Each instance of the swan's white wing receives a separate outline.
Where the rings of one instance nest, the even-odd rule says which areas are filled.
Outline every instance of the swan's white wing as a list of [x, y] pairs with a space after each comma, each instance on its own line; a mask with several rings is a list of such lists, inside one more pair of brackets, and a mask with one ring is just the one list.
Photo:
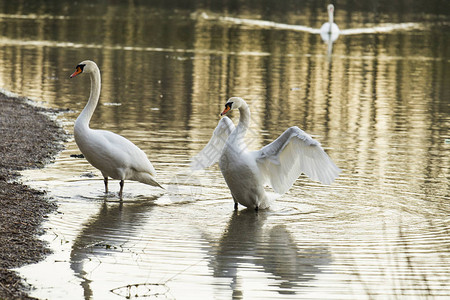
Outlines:
[[266, 183], [270, 185], [277, 193], [282, 194], [289, 190], [289, 189], [302, 172], [313, 180], [319, 181], [325, 184], [331, 184], [341, 171], [333, 162], [323, 149], [319, 143], [299, 128], [294, 126], [286, 130], [283, 134], [270, 144], [255, 152], [257, 163]]
[[196, 156], [192, 158], [191, 165], [191, 169], [198, 170], [206, 168], [212, 165], [218, 161], [222, 153], [223, 149], [230, 134], [234, 131], [235, 127], [233, 123], [229, 118], [225, 116], [219, 122], [213, 133], [212, 137], [208, 143]]
[[84, 153], [90, 163], [101, 170], [107, 170], [111, 168], [118, 168], [125, 169], [129, 168], [138, 172], [150, 173], [152, 176], [156, 176], [156, 172], [152, 164], [144, 152], [133, 143], [124, 137], [109, 131], [101, 130], [95, 130], [90, 134], [94, 134], [93, 139], [89, 142], [91, 149]]
[[144, 172], [149, 173], [153, 176], [156, 176], [156, 172], [152, 164], [143, 150], [142, 150], [129, 140], [117, 134], [113, 134], [108, 137], [108, 139], [112, 139], [111, 142], [116, 146], [116, 151], [120, 150], [122, 153], [127, 155], [127, 162], [129, 167], [138, 172]]

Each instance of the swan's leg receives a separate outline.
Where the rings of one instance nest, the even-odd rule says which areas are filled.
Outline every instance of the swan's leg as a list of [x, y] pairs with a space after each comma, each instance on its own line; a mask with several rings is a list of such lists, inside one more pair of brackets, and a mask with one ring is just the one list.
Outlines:
[[259, 211], [259, 207], [257, 206], [255, 206], [255, 211], [258, 212]]
[[119, 196], [122, 201], [123, 188], [124, 184], [124, 180], [121, 180], [120, 183], [120, 187]]
[[105, 189], [105, 193], [108, 193], [108, 177], [106, 176], [104, 176], [104, 181]]
[[234, 202], [234, 210], [237, 211], [238, 209], [238, 202], [234, 196], [235, 195], [232, 195]]

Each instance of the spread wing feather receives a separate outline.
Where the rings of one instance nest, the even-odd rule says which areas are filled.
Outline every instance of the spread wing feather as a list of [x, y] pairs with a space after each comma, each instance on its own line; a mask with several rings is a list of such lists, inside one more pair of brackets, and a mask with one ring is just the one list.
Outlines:
[[198, 170], [203, 169], [209, 167], [214, 164], [218, 161], [221, 155], [227, 140], [229, 136], [234, 130], [235, 126], [231, 120], [227, 117], [223, 117], [219, 122], [213, 133], [212, 137], [208, 143], [196, 156], [192, 158], [191, 165], [191, 170]]
[[283, 134], [270, 144], [255, 152], [257, 162], [266, 184], [270, 185], [276, 193], [283, 194], [288, 191], [297, 178], [303, 173], [312, 179], [325, 184], [331, 184], [338, 176], [341, 171], [333, 162], [323, 149], [319, 143], [298, 127], [294, 126], [286, 130]]

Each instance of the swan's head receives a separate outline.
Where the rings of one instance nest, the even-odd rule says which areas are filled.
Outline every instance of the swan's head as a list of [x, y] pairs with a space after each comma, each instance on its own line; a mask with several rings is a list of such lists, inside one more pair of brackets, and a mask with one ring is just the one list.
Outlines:
[[329, 14], [333, 14], [334, 12], [334, 5], [333, 4], [329, 4], [327, 7], [328, 12]]
[[76, 66], [76, 71], [69, 77], [72, 78], [82, 73], [90, 73], [97, 69], [99, 69], [98, 68], [95, 62], [88, 60], [84, 60], [86, 61], [83, 61]]
[[242, 98], [238, 97], [230, 97], [225, 105], [225, 108], [221, 114], [220, 115], [222, 116], [228, 113], [230, 110], [235, 109], [239, 109], [245, 102]]

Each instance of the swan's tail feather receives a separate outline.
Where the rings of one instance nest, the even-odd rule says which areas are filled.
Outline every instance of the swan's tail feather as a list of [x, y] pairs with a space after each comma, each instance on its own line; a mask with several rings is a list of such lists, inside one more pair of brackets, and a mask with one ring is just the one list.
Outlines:
[[149, 173], [145, 173], [141, 172], [140, 174], [139, 172], [134, 180], [136, 180], [142, 183], [157, 187], [164, 189], [166, 189], [158, 183]]
[[156, 180], [153, 180], [152, 184], [151, 182], [150, 185], [158, 187], [164, 190], [165, 190], [165, 188], [159, 184]]

